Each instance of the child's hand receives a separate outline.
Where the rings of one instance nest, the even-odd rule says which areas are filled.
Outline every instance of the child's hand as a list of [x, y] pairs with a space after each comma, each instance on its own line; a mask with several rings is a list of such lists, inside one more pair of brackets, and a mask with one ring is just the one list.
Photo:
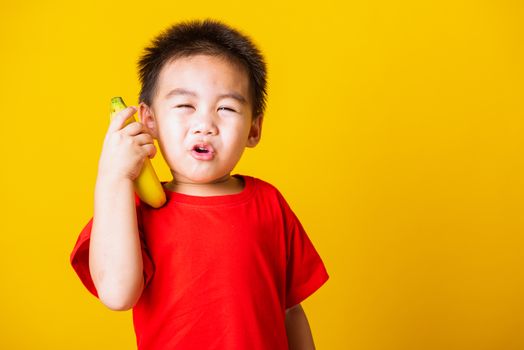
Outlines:
[[134, 181], [139, 175], [146, 157], [154, 158], [156, 151], [152, 137], [142, 123], [138, 122], [132, 122], [124, 127], [124, 122], [136, 112], [136, 107], [128, 107], [115, 115], [108, 128], [104, 141], [103, 147], [99, 161], [99, 165], [98, 172], [99, 176], [109, 177], [115, 180], [128, 179]]

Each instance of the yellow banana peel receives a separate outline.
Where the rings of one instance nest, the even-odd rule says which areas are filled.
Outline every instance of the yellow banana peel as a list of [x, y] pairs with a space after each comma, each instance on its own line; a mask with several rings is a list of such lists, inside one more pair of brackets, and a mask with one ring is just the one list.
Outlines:
[[[152, 207], [157, 208], [161, 207], [166, 201], [165, 193], [156, 173], [149, 158], [147, 157], [144, 162], [141, 172], [138, 177], [134, 182], [134, 189], [140, 199]], [[111, 122], [115, 114], [127, 107], [121, 97], [114, 97], [111, 99], [110, 118]], [[137, 120], [132, 116], [125, 121], [124, 126], [125, 126]]]

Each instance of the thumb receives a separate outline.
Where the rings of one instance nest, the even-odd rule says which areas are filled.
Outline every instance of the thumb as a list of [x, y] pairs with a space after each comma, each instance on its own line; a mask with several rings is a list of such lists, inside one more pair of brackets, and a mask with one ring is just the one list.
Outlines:
[[108, 132], [115, 132], [121, 129], [127, 124], [126, 121], [134, 115], [137, 110], [135, 106], [130, 106], [126, 108], [115, 114], [110, 123], [108, 130]]

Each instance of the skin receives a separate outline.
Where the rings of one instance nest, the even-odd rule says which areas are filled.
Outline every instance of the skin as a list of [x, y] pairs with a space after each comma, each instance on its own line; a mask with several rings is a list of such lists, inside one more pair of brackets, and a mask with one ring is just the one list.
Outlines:
[[[157, 151], [153, 142], [157, 140], [163, 156], [170, 167], [173, 179], [165, 185], [166, 189], [193, 196], [209, 196], [233, 194], [242, 191], [243, 185], [239, 179], [231, 176], [231, 172], [241, 157], [246, 147], [255, 147], [260, 140], [263, 116], [253, 116], [248, 76], [244, 68], [218, 56], [196, 55], [170, 61], [162, 68], [157, 83], [155, 96], [150, 106], [142, 102], [137, 108], [131, 106], [116, 115], [108, 128], [99, 162], [97, 180], [95, 188], [95, 206], [90, 244], [90, 272], [102, 303], [112, 310], [129, 310], [136, 304], [143, 290], [143, 265], [136, 218], [133, 183], [138, 176], [146, 157], [154, 157]], [[286, 310], [286, 329], [290, 349], [315, 349], [310, 329], [303, 308], [300, 304]], [[215, 150], [212, 159], [202, 160], [194, 158], [193, 145], [205, 142]], [[123, 127], [125, 120], [138, 110], [140, 120]]]
[[314, 350], [315, 347], [310, 327], [305, 313], [300, 303], [297, 305], [286, 310], [286, 314], [285, 321], [288, 340], [288, 346], [290, 350]]
[[[249, 83], [245, 70], [220, 57], [200, 55], [180, 58], [166, 64], [160, 72], [155, 97], [151, 107], [142, 102], [139, 107], [139, 112], [142, 123], [146, 125], [150, 134], [157, 140], [161, 151], [171, 170], [173, 179], [165, 188], [186, 194], [205, 196], [236, 193], [243, 189], [237, 178], [231, 177], [231, 172], [240, 159], [246, 147], [255, 147], [260, 140], [263, 117], [253, 118], [252, 113], [252, 103], [249, 92]], [[214, 159], [204, 161], [195, 159], [191, 154], [193, 146], [200, 142], [206, 142], [212, 145], [214, 152]], [[243, 102], [230, 96], [221, 95], [238, 95]], [[178, 89], [178, 93], [169, 93]]]

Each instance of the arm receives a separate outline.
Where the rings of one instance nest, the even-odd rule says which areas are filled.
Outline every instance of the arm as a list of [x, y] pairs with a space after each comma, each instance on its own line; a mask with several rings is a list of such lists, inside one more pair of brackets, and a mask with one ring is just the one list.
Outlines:
[[114, 181], [98, 178], [95, 193], [95, 204], [93, 222], [90, 241], [89, 262], [91, 275], [100, 299], [104, 305], [113, 310], [127, 310], [133, 307], [141, 294], [143, 287], [143, 273], [141, 249], [137, 225], [133, 181]]
[[314, 350], [315, 347], [309, 324], [306, 316], [301, 304], [295, 306], [286, 310], [286, 317], [285, 321], [288, 340], [290, 350]]
[[133, 108], [127, 108], [116, 115], [113, 119], [107, 132], [99, 163], [99, 168], [95, 189], [94, 212], [89, 249], [89, 268], [92, 279], [102, 303], [112, 310], [127, 310], [133, 307], [139, 298], [144, 287], [142, 254], [137, 222], [136, 208], [133, 182], [138, 177], [145, 157], [154, 155], [155, 150], [151, 136], [144, 132], [142, 124], [134, 122], [124, 127], [124, 122], [137, 110]]

